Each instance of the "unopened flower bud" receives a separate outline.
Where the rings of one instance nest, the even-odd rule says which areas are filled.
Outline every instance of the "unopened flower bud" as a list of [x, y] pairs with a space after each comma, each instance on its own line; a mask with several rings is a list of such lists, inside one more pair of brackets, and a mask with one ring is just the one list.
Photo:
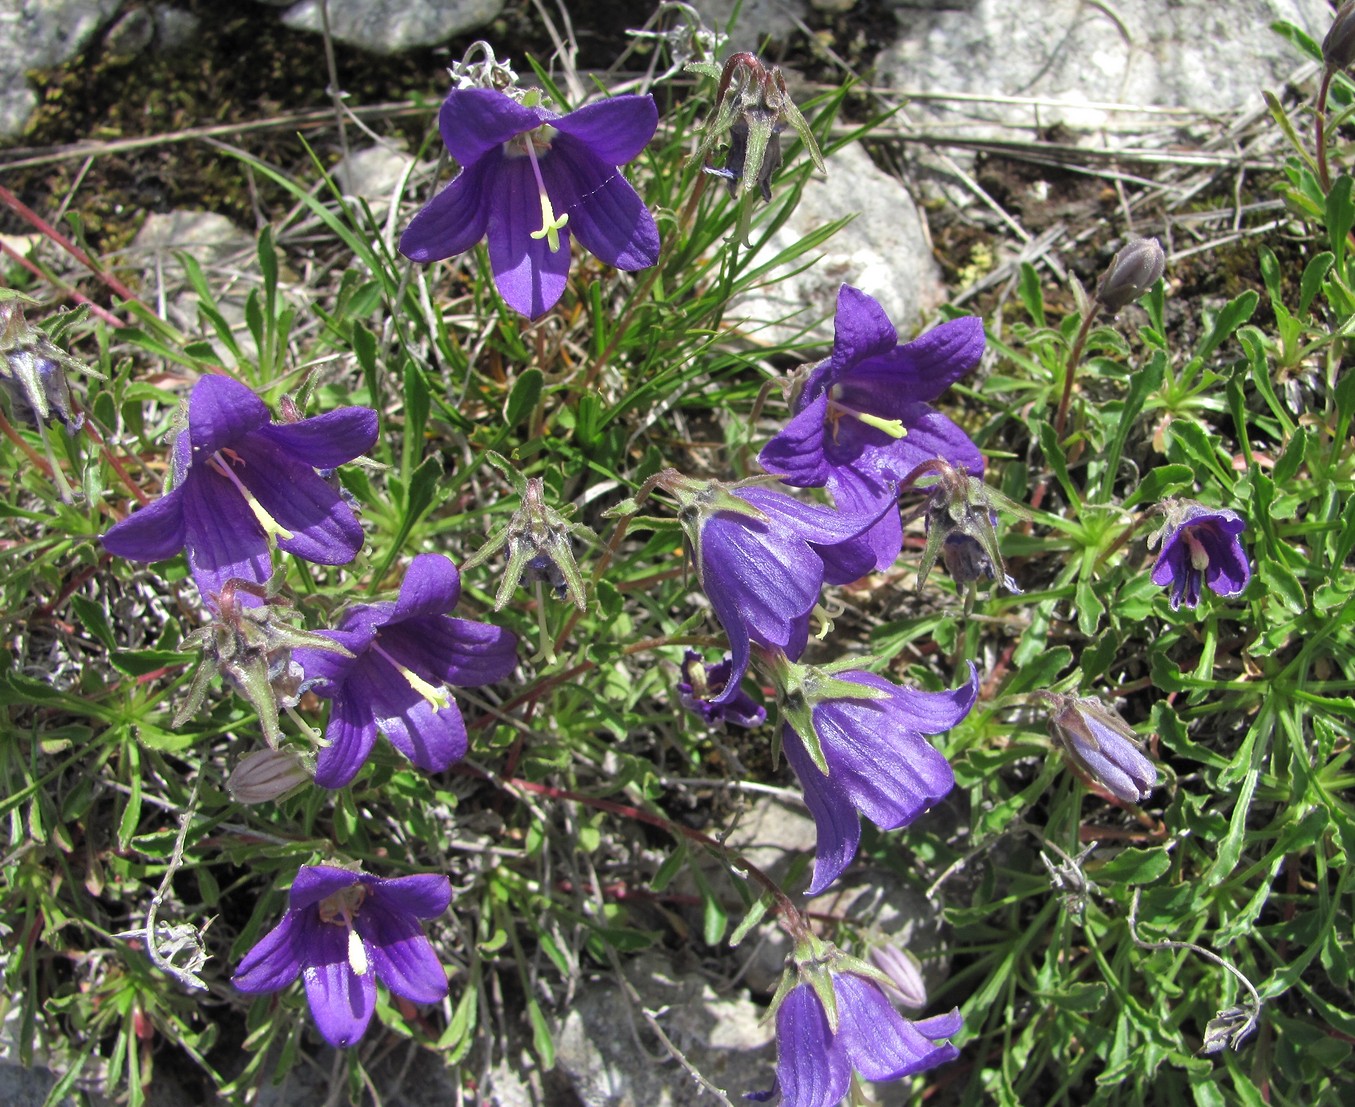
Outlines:
[[1128, 803], [1135, 803], [1147, 798], [1157, 783], [1157, 769], [1141, 750], [1137, 735], [1117, 713], [1097, 699], [1057, 693], [1043, 693], [1050, 707], [1049, 721], [1051, 736], [1073, 764], [1117, 798]]
[[868, 955], [870, 962], [887, 977], [900, 1005], [908, 1009], [921, 1010], [927, 1006], [927, 991], [920, 964], [910, 952], [890, 943], [871, 948]]
[[254, 752], [242, 759], [231, 773], [227, 783], [228, 790], [235, 801], [246, 805], [276, 801], [311, 779], [311, 773], [299, 756], [288, 751], [265, 748]]
[[1165, 254], [1156, 237], [1131, 241], [1117, 253], [1099, 280], [1095, 299], [1109, 315], [1114, 315], [1146, 293], [1162, 277], [1165, 266]]
[[0, 299], [0, 386], [11, 398], [16, 418], [40, 425], [55, 417], [73, 433], [83, 425], [83, 416], [75, 413], [66, 371], [73, 369], [95, 376], [100, 375], [60, 349], [45, 332], [30, 325], [24, 318], [22, 307], [27, 298], [10, 293], [8, 298]]
[[1343, 70], [1355, 62], [1355, 0], [1347, 0], [1338, 11], [1331, 26], [1322, 43], [1321, 52], [1326, 66], [1333, 70]]

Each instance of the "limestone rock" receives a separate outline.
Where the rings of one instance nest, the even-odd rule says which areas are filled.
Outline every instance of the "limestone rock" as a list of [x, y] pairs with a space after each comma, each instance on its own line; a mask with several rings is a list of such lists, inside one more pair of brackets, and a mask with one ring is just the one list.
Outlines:
[[[504, 0], [329, 0], [328, 11], [330, 31], [334, 38], [374, 53], [390, 55], [411, 48], [439, 45], [457, 35], [478, 29], [496, 18], [502, 9]], [[284, 24], [295, 29], [320, 32], [324, 25], [319, 0], [302, 0], [283, 14]]]
[[1056, 100], [1054, 106], [987, 102], [914, 101], [907, 111], [969, 133], [991, 135], [1009, 127], [1046, 127], [1057, 122], [1088, 129], [1127, 121], [1125, 115], [1090, 106], [1094, 101], [1224, 112], [1260, 102], [1260, 88], [1280, 82], [1305, 60], [1269, 26], [1281, 18], [1300, 26], [1320, 41], [1332, 19], [1327, 0], [1176, 0], [1119, 0], [1111, 6], [1076, 0], [979, 0], [945, 10], [919, 12], [912, 6], [899, 11], [900, 38], [877, 58], [881, 79], [897, 89]]
[[781, 341], [801, 334], [823, 344], [832, 343], [832, 317], [840, 284], [853, 284], [877, 300], [898, 329], [901, 341], [911, 338], [923, 315], [942, 303], [944, 291], [922, 214], [904, 186], [895, 178], [877, 168], [861, 146], [854, 142], [827, 158], [828, 179], [811, 178], [793, 215], [771, 239], [764, 257], [771, 257], [833, 220], [855, 213], [857, 217], [828, 241], [782, 270], [789, 273], [817, 255], [818, 262], [778, 283], [770, 283], [738, 300], [726, 316], [730, 320], [747, 319], [747, 332], [754, 341]]
[[0, 139], [21, 135], [37, 104], [37, 97], [26, 81], [26, 70], [54, 67], [74, 57], [118, 9], [121, 0], [11, 0], [0, 7]]

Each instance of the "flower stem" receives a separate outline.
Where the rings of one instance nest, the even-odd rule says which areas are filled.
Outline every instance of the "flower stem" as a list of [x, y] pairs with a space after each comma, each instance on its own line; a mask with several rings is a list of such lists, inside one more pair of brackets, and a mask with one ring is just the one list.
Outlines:
[[1089, 304], [1074, 341], [1066, 364], [1063, 389], [1055, 421], [1056, 438], [1062, 439], [1067, 418], [1076, 371], [1079, 365], [1086, 340], [1095, 321], [1096, 311], [1099, 303], [1094, 297]]
[[1315, 106], [1315, 133], [1317, 162], [1319, 182], [1324, 193], [1330, 189], [1330, 177], [1327, 156], [1326, 123], [1326, 106], [1334, 69], [1327, 65], [1323, 71]]

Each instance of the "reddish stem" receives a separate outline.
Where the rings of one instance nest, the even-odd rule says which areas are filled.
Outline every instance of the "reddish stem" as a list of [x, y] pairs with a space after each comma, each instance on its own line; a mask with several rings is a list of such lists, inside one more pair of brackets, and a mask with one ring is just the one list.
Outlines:
[[99, 269], [87, 253], [26, 205], [12, 192], [0, 185], [0, 201], [23, 218], [37, 230], [63, 249], [93, 274], [116, 295], [127, 301], [139, 302], [138, 297], [114, 276]]

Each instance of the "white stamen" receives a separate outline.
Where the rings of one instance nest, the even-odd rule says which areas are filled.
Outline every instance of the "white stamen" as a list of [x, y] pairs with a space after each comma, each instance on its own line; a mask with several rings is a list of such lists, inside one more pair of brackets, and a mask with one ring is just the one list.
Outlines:
[[355, 975], [362, 976], [366, 974], [370, 966], [368, 956], [363, 941], [356, 931], [350, 928], [348, 932], [348, 959], [350, 967]]

